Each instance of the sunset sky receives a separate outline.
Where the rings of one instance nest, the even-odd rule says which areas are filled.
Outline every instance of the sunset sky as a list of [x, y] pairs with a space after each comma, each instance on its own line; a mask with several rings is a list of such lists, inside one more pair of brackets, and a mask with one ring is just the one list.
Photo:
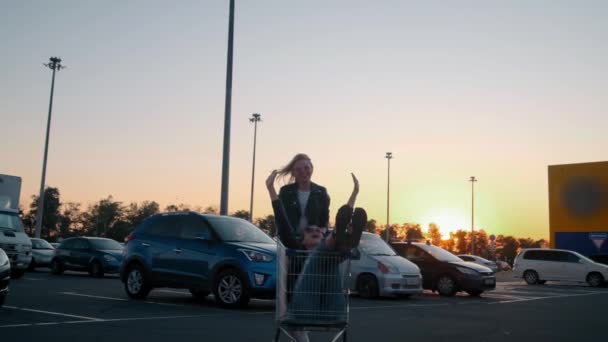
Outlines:
[[[327, 187], [332, 199], [332, 214], [347, 200], [352, 184], [349, 173], [354, 171], [361, 183], [358, 205], [367, 208], [369, 217], [386, 224], [387, 163], [384, 152], [391, 151], [391, 223], [438, 223], [444, 232], [471, 226], [471, 176], [477, 176], [475, 226], [490, 233], [549, 238], [547, 165], [608, 160], [608, 1], [313, 1], [245, 0], [236, 2], [229, 212], [249, 208], [253, 134], [253, 125], [247, 120], [255, 111], [263, 115], [258, 130], [254, 217], [272, 213], [264, 181], [269, 172], [286, 164], [293, 155], [302, 151], [311, 155], [315, 168], [313, 180]], [[72, 1], [4, 1], [0, 3], [0, 37], [3, 61], [0, 83], [0, 125], [2, 133], [0, 173], [23, 177], [22, 204], [27, 206], [39, 189], [50, 86], [51, 71], [43, 66], [50, 56], [60, 56], [68, 68], [57, 73], [46, 184], [60, 189], [63, 202], [76, 201], [88, 204], [110, 195], [123, 202], [155, 200], [164, 206], [170, 203], [219, 206], [221, 174], [228, 17], [228, 1]]]

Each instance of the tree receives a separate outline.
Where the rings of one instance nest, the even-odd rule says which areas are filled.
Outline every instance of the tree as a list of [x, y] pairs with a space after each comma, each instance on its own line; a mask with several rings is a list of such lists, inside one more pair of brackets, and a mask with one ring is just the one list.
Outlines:
[[83, 214], [83, 223], [85, 231], [88, 235], [101, 236], [105, 236], [107, 232], [113, 228], [115, 224], [123, 219], [124, 209], [121, 202], [114, 201], [111, 195], [107, 198], [101, 200], [94, 205], [89, 207], [87, 212]]
[[255, 221], [257, 226], [261, 229], [265, 231], [268, 235], [273, 236], [273, 237], [277, 235], [277, 232], [274, 215], [267, 215], [266, 217], [262, 218], [257, 218]]
[[496, 239], [497, 250], [496, 251], [497, 256], [508, 262], [512, 264], [514, 259], [518, 252], [520, 246], [518, 240], [511, 236], [498, 235]]
[[231, 216], [239, 218], [246, 220], [249, 220], [249, 211], [245, 210], [239, 210], [231, 214]]
[[406, 223], [404, 226], [405, 230], [405, 239], [408, 240], [419, 240], [424, 239], [424, 235], [421, 228], [419, 224]]
[[154, 201], [143, 201], [140, 206], [136, 203], [130, 203], [128, 207], [125, 210], [125, 219], [131, 228], [132, 229], [137, 226], [147, 218], [155, 214], [159, 213], [160, 208], [158, 203]]
[[438, 226], [434, 223], [430, 223], [429, 226], [427, 237], [431, 240], [432, 245], [436, 246], [440, 246], [442, 241], [442, 235]]
[[372, 233], [376, 233], [377, 229], [377, 221], [374, 219], [370, 219], [372, 220], [368, 220], [365, 227], [365, 231]]
[[65, 238], [70, 237], [75, 235], [75, 231], [82, 228], [82, 214], [80, 210], [80, 203], [69, 202], [69, 203], [62, 205], [62, 211], [59, 220], [58, 233], [58, 237]]
[[[60, 200], [60, 194], [58, 188], [47, 187], [44, 192], [44, 204], [42, 221], [41, 236], [45, 236], [48, 238], [57, 234], [57, 229], [60, 214], [59, 209], [61, 205]], [[35, 219], [27, 218], [31, 221], [35, 221], [39, 200], [38, 196], [32, 195], [32, 202], [30, 205], [30, 210], [29, 215]]]
[[475, 254], [486, 258], [489, 256], [489, 238], [485, 230], [481, 229], [475, 231]]
[[466, 231], [462, 230], [458, 230], [454, 233], [455, 247], [456, 251], [460, 254], [464, 254], [468, 253], [469, 249], [468, 238], [468, 234]]
[[218, 206], [212, 206], [210, 205], [206, 207], [202, 212], [206, 214], [212, 214], [216, 215], [220, 212], [219, 211], [217, 207]]

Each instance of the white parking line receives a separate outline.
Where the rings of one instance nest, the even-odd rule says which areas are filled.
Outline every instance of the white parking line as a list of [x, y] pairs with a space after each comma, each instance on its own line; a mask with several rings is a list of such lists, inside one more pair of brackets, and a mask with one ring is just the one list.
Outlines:
[[[75, 296], [86, 297], [100, 299], [119, 301], [130, 301], [129, 299], [113, 297], [100, 296], [84, 294], [73, 292], [60, 292], [60, 294]], [[162, 305], [169, 306], [186, 307], [186, 305], [159, 302], [151, 301], [138, 301], [136, 302], [143, 303]]]
[[520, 299], [501, 301], [489, 303], [487, 303], [488, 305], [497, 304], [513, 303], [517, 302], [521, 302], [539, 300], [549, 299], [562, 298], [573, 297], [586, 296], [597, 295], [602, 293], [585, 293], [583, 294], [574, 294], [566, 295], [550, 296], [542, 297], [527, 299]]
[[25, 308], [10, 306], [3, 306], [3, 308], [5, 308], [24, 311], [40, 313], [52, 315], [62, 316], [67, 317], [78, 318], [87, 320], [92, 321], [96, 321], [101, 319], [98, 318], [68, 314], [56, 312], [46, 311], [33, 309]]

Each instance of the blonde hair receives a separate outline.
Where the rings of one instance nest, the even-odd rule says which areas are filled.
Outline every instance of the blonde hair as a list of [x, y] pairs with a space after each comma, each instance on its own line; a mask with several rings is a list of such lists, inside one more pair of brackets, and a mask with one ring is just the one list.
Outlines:
[[288, 178], [288, 183], [293, 183], [295, 178], [293, 174], [293, 170], [294, 166], [298, 161], [303, 160], [309, 161], [312, 167], [312, 162], [309, 156], [303, 153], [297, 153], [292, 159], [289, 163], [280, 169], [279, 169], [278, 173], [278, 177], [284, 181], [282, 182], [286, 184], [285, 179]]

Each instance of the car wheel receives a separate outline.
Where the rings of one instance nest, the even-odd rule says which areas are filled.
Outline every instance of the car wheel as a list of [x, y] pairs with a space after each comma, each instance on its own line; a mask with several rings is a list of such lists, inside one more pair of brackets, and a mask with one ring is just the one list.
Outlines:
[[366, 298], [370, 299], [375, 298], [379, 296], [379, 290], [378, 283], [375, 276], [367, 274], [360, 277], [357, 283], [357, 291], [362, 298]]
[[472, 290], [466, 291], [470, 296], [474, 297], [478, 297], [485, 291], [477, 289], [476, 290]]
[[453, 296], [456, 292], [457, 288], [456, 287], [456, 283], [452, 277], [448, 275], [443, 275], [438, 278], [436, 287], [440, 295], [445, 296]]
[[190, 292], [192, 295], [196, 300], [202, 300], [206, 298], [210, 293], [210, 291], [200, 290], [194, 289], [190, 289]]
[[99, 261], [94, 261], [90, 264], [89, 269], [89, 275], [93, 277], [101, 278], [104, 276], [104, 272], [103, 267]]
[[229, 308], [234, 308], [243, 307], [247, 305], [250, 299], [246, 283], [243, 280], [242, 276], [234, 269], [229, 269], [221, 272], [216, 278], [214, 282], [213, 292], [216, 300], [220, 305]]
[[28, 266], [28, 271], [34, 271], [36, 267], [36, 263], [34, 259], [32, 257], [30, 264]]
[[13, 279], [19, 279], [24, 275], [25, 271], [26, 270], [20, 269], [11, 269], [10, 278]]
[[64, 269], [64, 268], [60, 261], [55, 259], [51, 263], [51, 273], [55, 275], [60, 275], [63, 273]]
[[599, 287], [603, 285], [604, 283], [604, 279], [602, 275], [598, 273], [590, 273], [587, 277], [587, 283], [592, 287]]
[[143, 299], [147, 297], [152, 288], [149, 283], [146, 279], [145, 273], [143, 267], [137, 264], [133, 264], [128, 267], [125, 277], [124, 286], [125, 284], [125, 290], [128, 296], [134, 299]]
[[524, 280], [525, 280], [527, 284], [532, 285], [537, 284], [539, 280], [539, 277], [537, 272], [532, 270], [529, 270], [524, 273]]

